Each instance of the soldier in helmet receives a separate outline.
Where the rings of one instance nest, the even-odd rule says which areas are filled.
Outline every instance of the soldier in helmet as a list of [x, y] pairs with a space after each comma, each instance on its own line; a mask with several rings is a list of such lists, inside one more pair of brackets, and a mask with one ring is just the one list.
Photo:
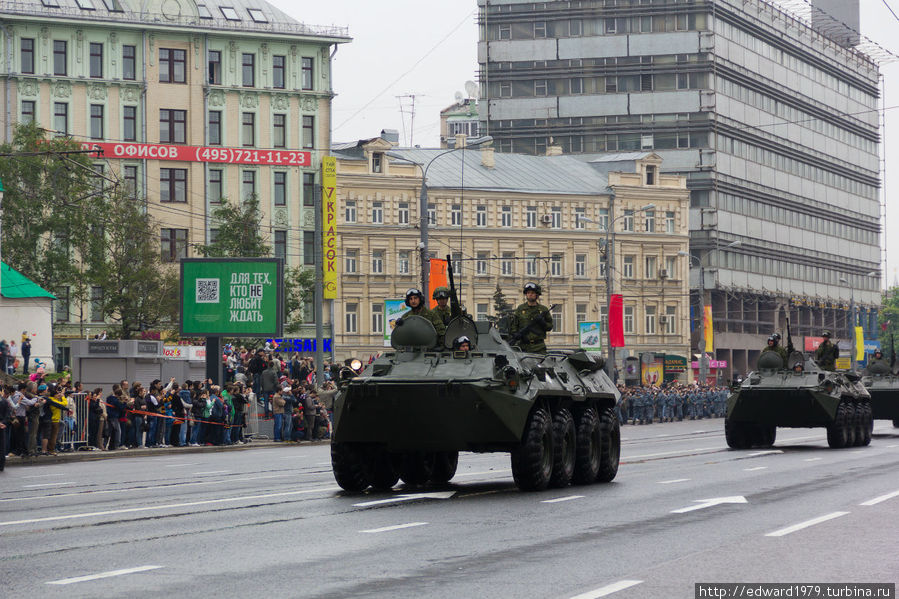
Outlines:
[[874, 366], [876, 364], [882, 364], [889, 368], [889, 362], [885, 358], [881, 350], [879, 348], [874, 351], [872, 358], [869, 360], [868, 367]]
[[466, 352], [471, 350], [471, 342], [469, 336], [463, 335], [456, 338], [453, 343], [453, 349], [456, 351], [466, 351]]
[[405, 295], [405, 304], [411, 309], [403, 314], [402, 318], [412, 315], [423, 317], [428, 320], [433, 324], [438, 336], [437, 343], [442, 346], [446, 328], [442, 319], [424, 305], [425, 301], [424, 296], [420, 290], [416, 288], [410, 288]]
[[815, 354], [815, 360], [822, 369], [830, 371], [834, 371], [836, 367], [836, 361], [839, 356], [839, 350], [837, 346], [831, 342], [832, 332], [826, 329], [822, 334], [824, 340], [817, 348]]
[[780, 335], [776, 333], [768, 337], [767, 341], [767, 345], [762, 351], [762, 353], [769, 352], [774, 352], [778, 354], [783, 361], [783, 367], [786, 367], [788, 359], [786, 349], [779, 345], [779, 341]]
[[546, 353], [545, 341], [546, 333], [553, 329], [553, 321], [552, 316], [548, 308], [538, 303], [538, 299], [542, 291], [538, 284], [529, 281], [523, 288], [526, 301], [518, 306], [513, 313], [510, 320], [510, 327], [513, 337], [510, 341], [519, 346], [523, 351], [535, 353]]
[[450, 292], [448, 288], [442, 286], [436, 288], [432, 294], [432, 298], [437, 301], [437, 306], [430, 310], [439, 316], [445, 325], [447, 325], [451, 319], [451, 310], [448, 305], [448, 301], [450, 297]]

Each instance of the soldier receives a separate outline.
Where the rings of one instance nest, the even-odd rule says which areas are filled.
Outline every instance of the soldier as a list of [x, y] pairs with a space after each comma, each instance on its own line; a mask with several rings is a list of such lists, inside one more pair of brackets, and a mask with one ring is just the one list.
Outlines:
[[468, 336], [463, 335], [456, 338], [453, 343], [453, 349], [456, 351], [463, 351], [467, 352], [471, 350], [471, 342]]
[[437, 306], [430, 310], [439, 316], [445, 325], [448, 325], [451, 318], [451, 311], [448, 305], [448, 301], [450, 297], [450, 292], [448, 288], [442, 286], [436, 288], [432, 294], [432, 298], [437, 301]]
[[762, 351], [762, 353], [773, 351], [779, 355], [783, 361], [783, 367], [786, 367], [788, 358], [786, 349], [779, 345], [779, 335], [776, 333], [769, 336], [767, 340], [767, 346]]
[[822, 334], [824, 340], [817, 348], [815, 354], [815, 360], [822, 369], [829, 371], [834, 371], [836, 367], [836, 361], [839, 356], [839, 350], [837, 346], [831, 342], [832, 333], [828, 330], [824, 330]]
[[882, 352], [880, 349], [876, 349], [872, 357], [869, 362], [868, 367], [872, 366], [876, 364], [883, 364], [889, 368], [889, 364], [884, 357]]
[[446, 328], [441, 318], [433, 312], [424, 306], [424, 297], [421, 291], [416, 288], [410, 288], [405, 295], [405, 304], [411, 309], [403, 314], [402, 318], [412, 315], [420, 316], [428, 320], [433, 324], [438, 336], [437, 344], [442, 346]]
[[546, 353], [545, 341], [547, 332], [553, 330], [553, 321], [552, 316], [548, 308], [538, 303], [538, 299], [542, 292], [540, 286], [532, 282], [528, 282], [523, 289], [526, 301], [516, 308], [510, 319], [510, 329], [512, 333], [510, 343], [518, 345], [522, 351], [533, 353]]

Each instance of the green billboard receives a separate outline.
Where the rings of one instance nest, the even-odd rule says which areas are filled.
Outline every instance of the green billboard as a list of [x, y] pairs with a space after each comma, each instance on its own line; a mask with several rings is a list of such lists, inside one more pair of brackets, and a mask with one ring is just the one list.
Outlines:
[[276, 258], [204, 258], [200, 259], [181, 259], [181, 334], [187, 336], [281, 336], [283, 332], [283, 262]]

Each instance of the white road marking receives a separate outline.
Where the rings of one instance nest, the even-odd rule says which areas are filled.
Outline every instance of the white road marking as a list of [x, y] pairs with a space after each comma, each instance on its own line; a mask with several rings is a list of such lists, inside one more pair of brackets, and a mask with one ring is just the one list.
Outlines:
[[690, 455], [690, 453], [695, 453], [705, 451], [724, 451], [723, 447], [706, 447], [704, 448], [699, 448], [665, 452], [632, 456], [627, 456], [628, 460], [641, 459], [646, 458], [663, 456], [679, 454], [684, 455]]
[[576, 495], [562, 497], [549, 500], [544, 500], [540, 502], [545, 503], [549, 503], [547, 504], [563, 502], [582, 498], [586, 496]]
[[493, 470], [476, 472], [457, 473], [455, 477], [456, 478], [463, 476], [472, 476], [492, 474], [506, 474], [511, 472], [511, 469], [497, 469]]
[[219, 470], [221, 471], [216, 471], [196, 472], [193, 474], [198, 475], [204, 475], [219, 474], [232, 472], [229, 470]]
[[784, 454], [783, 450], [763, 450], [765, 451], [760, 451], [748, 454], [744, 457], [748, 458], [769, 455], [780, 454]]
[[0, 526], [6, 526], [75, 519], [129, 513], [164, 510], [185, 507], [261, 499], [291, 496], [327, 491], [340, 490], [338, 486], [332, 486], [313, 489], [236, 497], [178, 503], [100, 511], [21, 520], [0, 522]]
[[851, 512], [839, 511], [806, 521], [768, 533], [764, 536], [775, 537], [781, 537], [814, 525], [818, 524], [846, 515]]
[[358, 532], [365, 533], [377, 533], [386, 532], [403, 529], [409, 528], [416, 527], [429, 524], [426, 522], [414, 522], [410, 523], [385, 527], [373, 529], [363, 530]]
[[24, 485], [23, 488], [31, 488], [48, 487], [61, 486], [65, 485], [74, 484], [74, 481], [65, 481], [67, 482], [51, 483], [38, 484], [28, 485]]
[[692, 480], [688, 478], [684, 478], [680, 479], [675, 479], [663, 481], [657, 481], [657, 484], [670, 484], [684, 482], [686, 482]]
[[749, 472], [763, 470], [768, 468], [765, 466], [756, 466], [758, 467], [746, 468], [743, 470]]
[[731, 496], [729, 497], [724, 497], [696, 500], [695, 499], [696, 505], [681, 508], [671, 511], [671, 513], [685, 513], [701, 509], [712, 507], [723, 504], [745, 504], [749, 502], [742, 496]]
[[888, 448], [894, 448], [899, 447], [899, 445], [894, 444], [892, 445], [885, 446]]
[[415, 494], [404, 494], [398, 495], [385, 499], [375, 500], [353, 504], [354, 507], [366, 507], [376, 505], [421, 499], [449, 499], [455, 495], [456, 491], [447, 491], [445, 492], [419, 493]]
[[895, 497], [899, 496], [899, 490], [891, 493], [877, 497], [868, 501], [864, 502], [858, 505], [865, 506], [872, 506], [882, 502], [886, 501]]
[[104, 572], [92, 575], [89, 575], [46, 582], [46, 584], [59, 585], [66, 585], [75, 583], [113, 577], [128, 574], [147, 571], [162, 568], [163, 566], [150, 565], [138, 567]]
[[170, 464], [164, 466], [166, 467], [182, 467], [199, 465], [202, 463], [180, 463], [178, 464]]
[[23, 479], [42, 478], [48, 477], [63, 476], [67, 474], [63, 473], [59, 473], [57, 474], [49, 474], [37, 475], [33, 475], [22, 477]]
[[634, 580], [622, 580], [591, 591], [586, 592], [571, 598], [572, 599], [598, 599], [612, 594], [619, 591], [641, 584], [644, 581]]
[[819, 461], [823, 459], [824, 458], [818, 457], [814, 457], [816, 458], [808, 458], [803, 460], [803, 461], [808, 462]]

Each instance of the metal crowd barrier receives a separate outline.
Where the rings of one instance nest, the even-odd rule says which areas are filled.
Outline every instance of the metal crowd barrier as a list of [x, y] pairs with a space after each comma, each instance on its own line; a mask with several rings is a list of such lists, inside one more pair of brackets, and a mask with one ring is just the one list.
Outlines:
[[63, 415], [57, 440], [57, 444], [62, 447], [62, 451], [73, 451], [89, 444], [88, 435], [88, 418], [89, 404], [86, 393], [76, 393], [68, 396], [69, 407], [74, 409], [71, 413]]

